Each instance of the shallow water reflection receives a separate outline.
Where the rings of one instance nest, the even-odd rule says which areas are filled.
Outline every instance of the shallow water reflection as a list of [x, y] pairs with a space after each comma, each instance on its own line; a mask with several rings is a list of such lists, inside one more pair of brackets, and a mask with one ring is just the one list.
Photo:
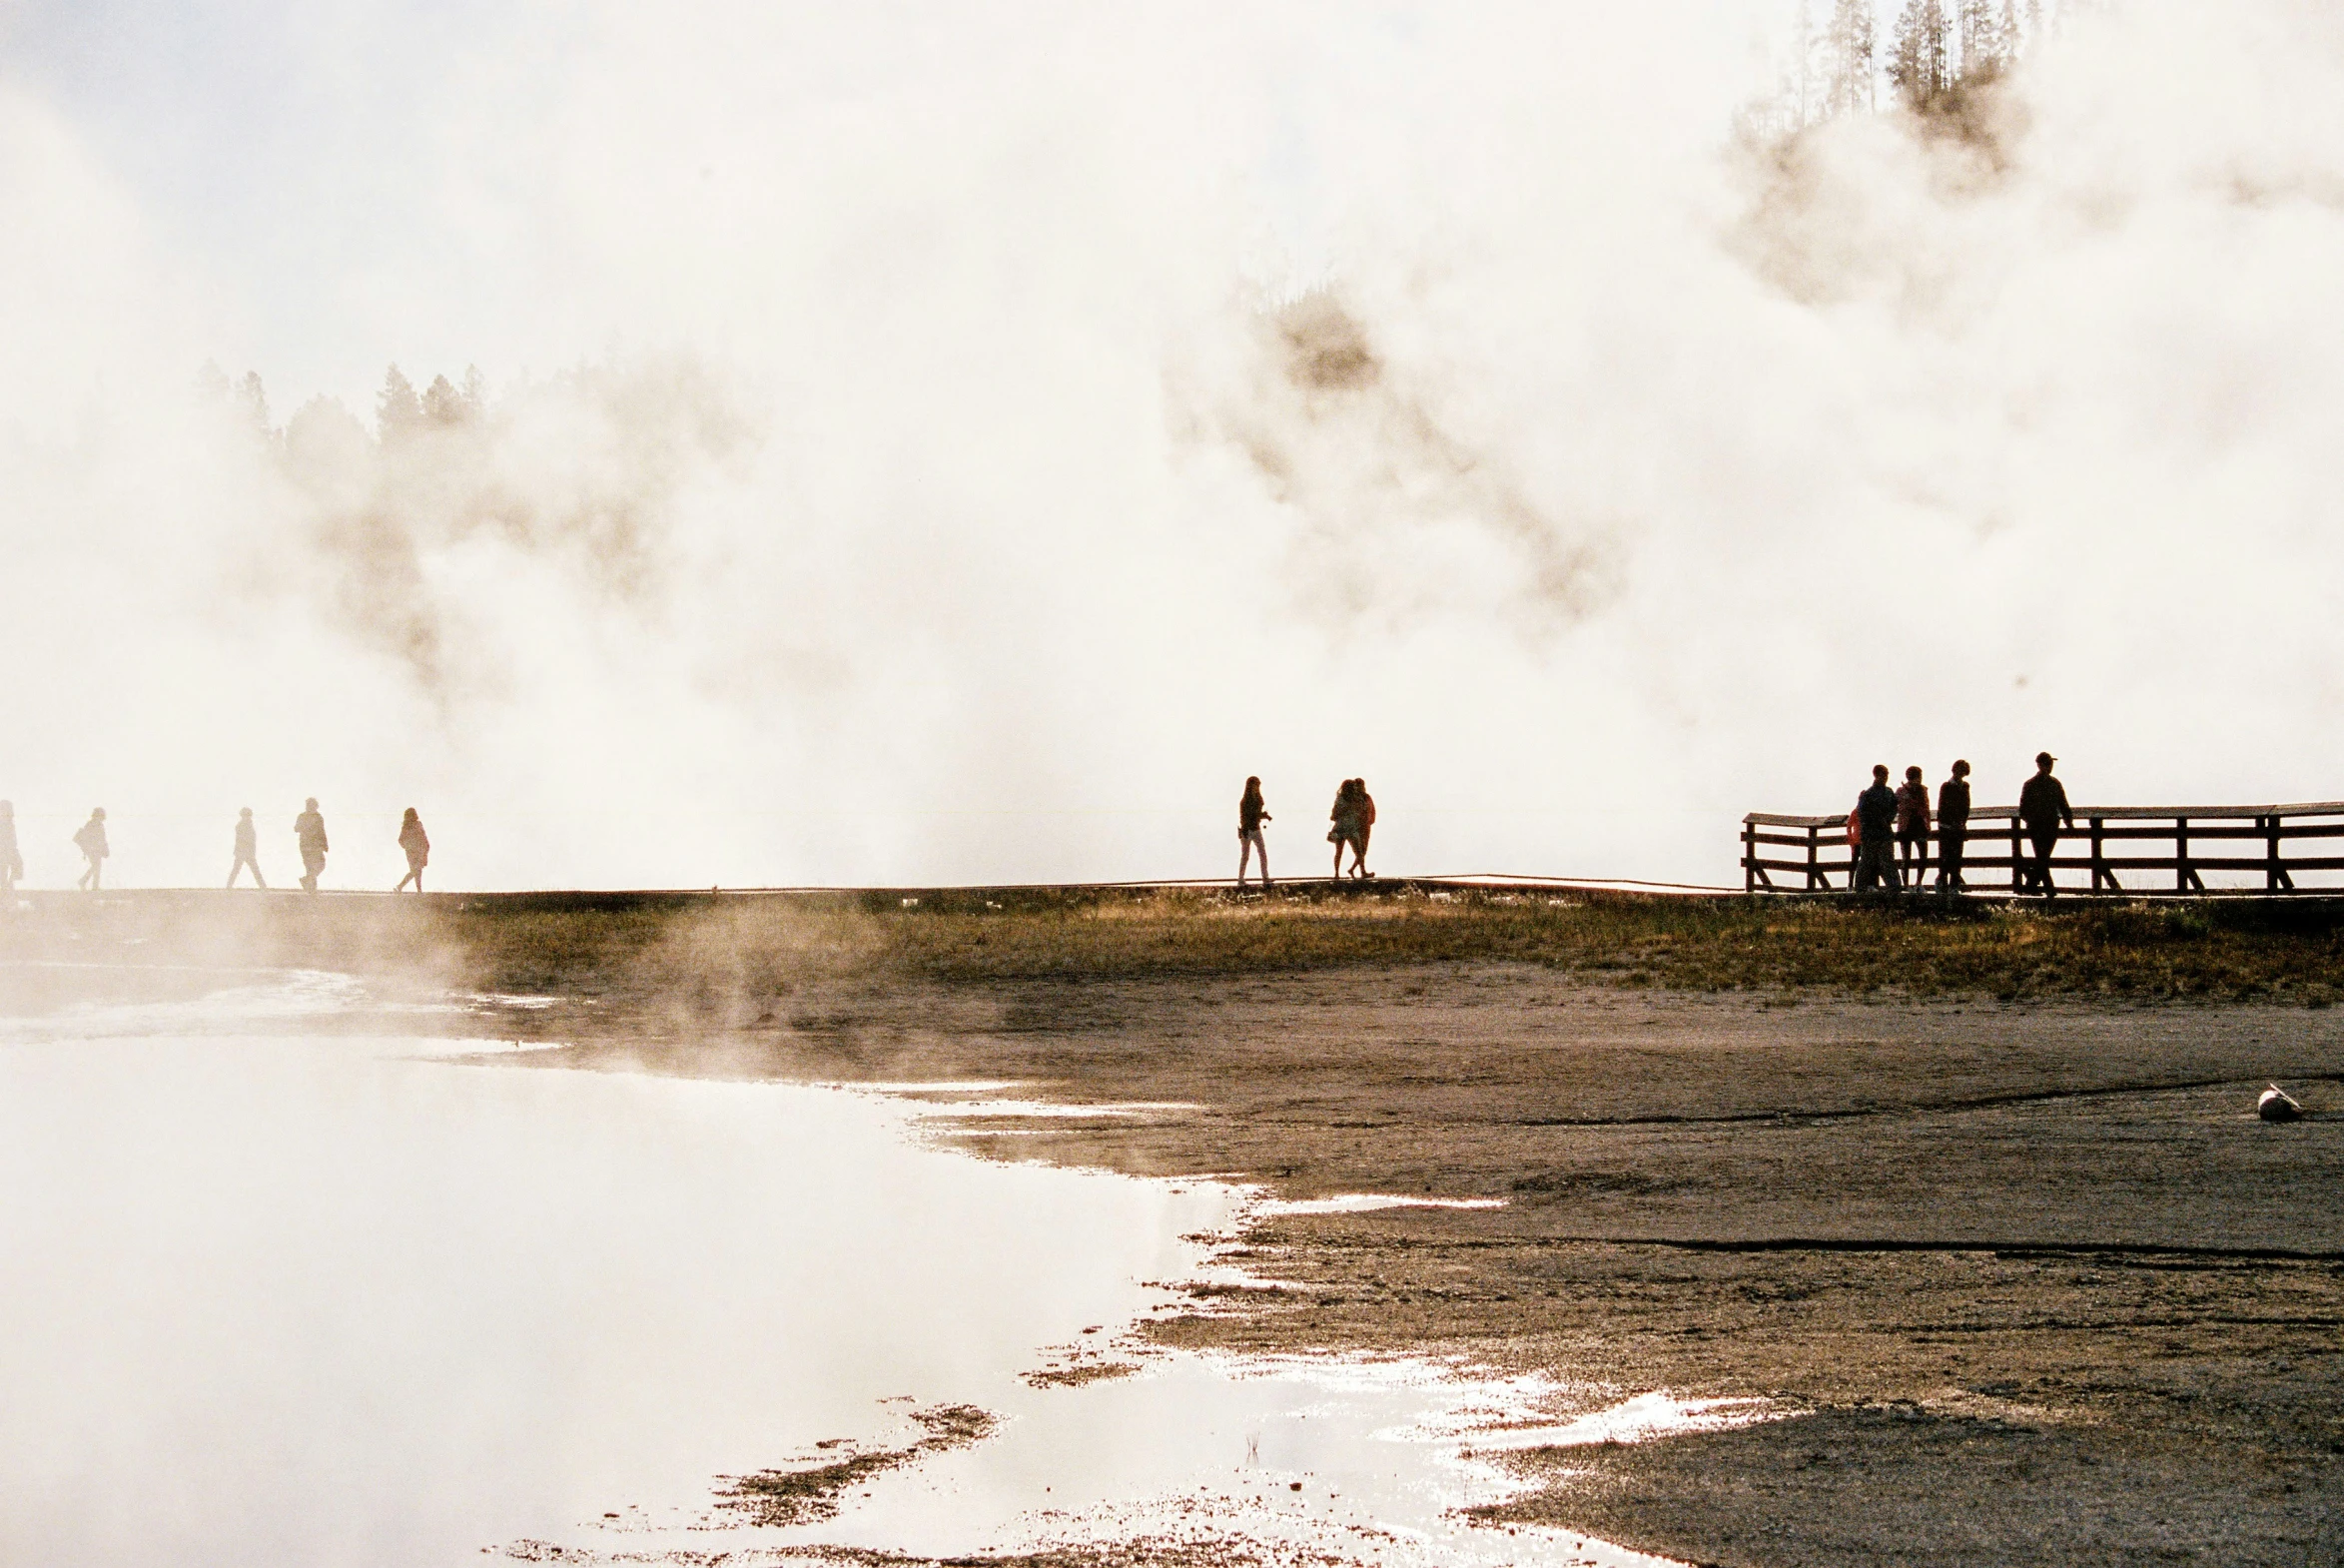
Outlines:
[[[349, 990], [311, 978], [204, 1000], [74, 1012], [0, 1026], [0, 1561], [51, 1564], [434, 1563], [540, 1553], [539, 1541], [601, 1557], [822, 1542], [941, 1554], [1076, 1538], [1161, 1533], [1323, 1541], [1363, 1560], [1523, 1561], [1526, 1542], [1444, 1520], [1448, 1507], [1500, 1485], [1438, 1441], [1480, 1393], [1425, 1368], [1254, 1365], [1156, 1354], [1126, 1378], [1027, 1381], [1039, 1367], [1116, 1362], [1097, 1351], [1205, 1263], [1197, 1233], [1226, 1225], [1242, 1195], [1226, 1187], [980, 1162], [906, 1136], [913, 1107], [821, 1089], [486, 1067], [449, 1059], [449, 1042], [233, 1033], [234, 1020], [361, 1005]], [[960, 1402], [1002, 1418], [985, 1441], [858, 1481], [833, 1520], [711, 1535], [715, 1479], [904, 1441], [913, 1409]], [[1532, 1556], [1577, 1557], [1560, 1535]]]

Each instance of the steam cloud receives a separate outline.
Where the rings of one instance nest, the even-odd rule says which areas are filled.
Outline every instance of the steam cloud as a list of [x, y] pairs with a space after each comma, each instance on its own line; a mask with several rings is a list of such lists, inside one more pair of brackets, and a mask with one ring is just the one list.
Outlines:
[[[236, 806], [259, 807], [281, 866], [301, 796], [326, 800], [343, 885], [394, 879], [397, 808], [421, 807], [449, 880], [471, 886], [1225, 875], [1237, 782], [1265, 778], [1281, 876], [1311, 869], [1334, 782], [1369, 778], [1385, 867], [1729, 878], [1743, 810], [1840, 806], [1875, 763], [1974, 761], [1990, 800], [2049, 745], [2078, 799], [2325, 799], [2336, 791], [2338, 422], [2344, 421], [2344, 23], [2310, 0], [2131, 0], [2032, 52], [1958, 136], [1860, 114], [1760, 150], [1734, 139], [1777, 6], [1236, 7], [1160, 19], [1055, 7], [700, 8], [681, 21], [627, 6], [487, 7], [409, 39], [379, 18], [289, 27], [252, 12], [248, 81], [183, 67], [171, 36], [104, 2], [17, 24], [0, 90], [0, 288], [32, 308], [0, 342], [0, 534], [11, 594], [6, 776], [36, 884], [72, 875], [64, 834], [103, 801], [128, 883], [221, 878]], [[388, 363], [487, 373], [481, 417], [376, 442], [371, 402]], [[288, 417], [278, 448], [187, 383], [204, 362], [261, 371]], [[345, 84], [342, 96], [255, 92], [261, 79]]]
[[719, 378], [694, 360], [671, 356], [652, 362], [587, 366], [492, 403], [479, 392], [460, 393], [439, 378], [430, 396], [390, 398], [378, 439], [337, 401], [317, 397], [289, 422], [276, 445], [294, 516], [319, 572], [309, 588], [326, 596], [357, 641], [402, 660], [420, 685], [437, 694], [498, 683], [499, 662], [491, 651], [462, 649], [440, 578], [482, 546], [555, 561], [588, 593], [613, 605], [656, 612], [670, 589], [667, 533], [680, 494], [735, 463], [754, 442], [754, 421]]
[[1255, 316], [1249, 361], [1223, 383], [1224, 404], [1198, 422], [1203, 431], [1238, 444], [1265, 480], [1271, 499], [1292, 508], [1303, 524], [1297, 550], [1328, 562], [1312, 596], [1320, 608], [1396, 624], [1455, 603], [1465, 562], [1441, 559], [1441, 552], [1491, 555], [1499, 604], [1538, 634], [1586, 613], [1603, 601], [1614, 540], [1596, 526], [1568, 527], [1527, 491], [1505, 450], [1484, 450], [1451, 432], [1433, 412], [1433, 392], [1375, 348], [1361, 322], [1328, 290], [1315, 290]]

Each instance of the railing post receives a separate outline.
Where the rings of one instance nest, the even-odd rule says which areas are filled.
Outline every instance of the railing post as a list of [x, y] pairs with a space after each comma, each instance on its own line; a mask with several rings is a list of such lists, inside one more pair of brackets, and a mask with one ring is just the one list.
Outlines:
[[2176, 818], [2176, 892], [2186, 892], [2192, 888], [2201, 893], [2205, 892], [2202, 880], [2191, 863], [2189, 851], [2188, 818]]
[[2021, 848], [2022, 825], [2018, 817], [2014, 814], [2010, 820], [2009, 830], [2010, 850], [2012, 865], [2012, 880], [2011, 887], [2013, 894], [2021, 893], [2024, 886], [2024, 860]]
[[1820, 837], [1818, 827], [1811, 822], [1807, 828], [1807, 887], [1810, 892], [1816, 891], [1825, 886], [1819, 868]]
[[2110, 888], [2116, 887], [2115, 880], [2104, 864], [2103, 818], [2094, 817], [2090, 819], [2091, 836], [2092, 888], [2094, 892], [2102, 891], [2103, 884]]
[[2294, 891], [2291, 875], [2281, 861], [2281, 815], [2274, 813], [2263, 819], [2267, 848], [2267, 887], [2269, 891]]
[[1756, 824], [1746, 820], [1744, 835], [1744, 863], [1746, 875], [1746, 894], [1754, 894], [1757, 889], [1757, 859]]

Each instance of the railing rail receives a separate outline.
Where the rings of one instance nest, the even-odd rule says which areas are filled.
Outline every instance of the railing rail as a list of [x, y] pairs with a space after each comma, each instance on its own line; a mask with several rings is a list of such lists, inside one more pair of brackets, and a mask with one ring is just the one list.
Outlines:
[[[2344, 879], [2302, 885], [2297, 876], [2344, 873], [2344, 854], [2288, 854], [2286, 845], [2344, 840], [2344, 801], [2288, 804], [2170, 807], [2073, 807], [2074, 828], [2062, 831], [2049, 863], [2053, 884], [2061, 891], [2107, 895], [2344, 892]], [[1753, 812], [1743, 820], [1743, 863], [1748, 892], [1823, 892], [1853, 888], [1857, 856], [1846, 835], [1847, 814], [1816, 816]], [[1977, 892], [2006, 875], [2011, 892], [2021, 891], [2036, 860], [2014, 806], [1989, 806], [1970, 811], [1962, 859], [1963, 884]], [[1917, 882], [1934, 879], [1942, 864], [1944, 840], [1933, 822]], [[2167, 853], [2145, 853], [2156, 846], [2171, 846]]]

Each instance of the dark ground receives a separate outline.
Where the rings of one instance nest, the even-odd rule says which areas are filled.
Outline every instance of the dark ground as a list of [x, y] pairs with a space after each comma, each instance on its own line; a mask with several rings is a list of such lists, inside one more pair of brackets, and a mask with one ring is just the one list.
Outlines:
[[1239, 1173], [1299, 1197], [1354, 1191], [1507, 1198], [1501, 1210], [1395, 1210], [1268, 1220], [1239, 1255], [1254, 1274], [1303, 1287], [1156, 1325], [1162, 1340], [1193, 1347], [1445, 1352], [1575, 1385], [1587, 1410], [1657, 1387], [1685, 1396], [1769, 1395], [1806, 1414], [1759, 1428], [1630, 1446], [1532, 1452], [1519, 1461], [1545, 1487], [1491, 1518], [1566, 1525], [1673, 1557], [1718, 1564], [2344, 1561], [2344, 1117], [2273, 1128], [2254, 1119], [2255, 1094], [2275, 1076], [2320, 1112], [2344, 1079], [2344, 1019], [2303, 1009], [1755, 1003], [1600, 991], [1522, 967], [1443, 967], [1243, 980], [1001, 984], [827, 998], [729, 1043], [603, 1042], [540, 1059], [668, 1072], [888, 1081], [1013, 1078], [1050, 1100], [1187, 1102], [1194, 1110], [1085, 1125], [1016, 1122], [1018, 1155], [1153, 1174]]

